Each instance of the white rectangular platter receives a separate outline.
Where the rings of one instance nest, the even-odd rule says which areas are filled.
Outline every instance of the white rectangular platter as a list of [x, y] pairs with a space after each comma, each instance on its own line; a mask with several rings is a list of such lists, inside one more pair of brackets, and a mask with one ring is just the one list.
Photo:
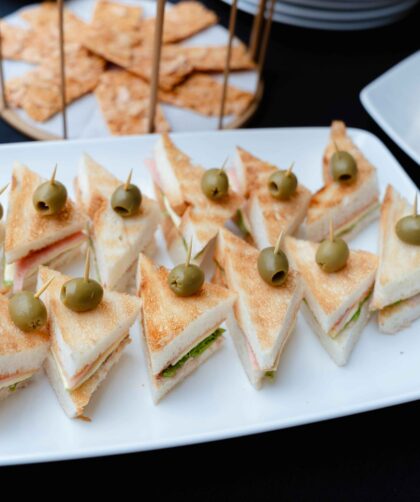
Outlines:
[[[140, 348], [138, 327], [132, 330], [133, 342], [93, 398], [87, 410], [91, 423], [68, 419], [61, 409], [45, 376], [40, 373], [30, 386], [0, 404], [0, 465], [94, 456], [146, 450], [220, 439], [283, 428], [379, 408], [420, 398], [420, 350], [419, 323], [394, 336], [379, 334], [373, 318], [364, 332], [348, 365], [343, 368], [336, 367], [300, 316], [296, 330], [283, 356], [276, 380], [257, 392], [249, 384], [227, 333], [225, 347], [155, 407], [150, 396], [144, 358]], [[328, 128], [293, 128], [226, 131], [222, 132], [174, 134], [174, 141], [199, 163], [207, 167], [220, 166], [227, 155], [232, 155], [235, 145], [241, 145], [255, 154], [282, 167], [296, 161], [295, 173], [313, 191], [321, 186], [321, 158], [329, 133]], [[0, 146], [0, 187], [8, 181], [14, 160], [19, 160], [48, 177], [55, 162], [59, 163], [59, 177], [70, 189], [81, 153], [87, 152], [122, 179], [132, 167], [135, 171], [134, 180], [148, 194], [152, 195], [151, 182], [143, 160], [151, 156], [155, 136], [6, 145]], [[351, 134], [355, 142], [378, 168], [381, 192], [391, 182], [412, 200], [415, 187], [403, 170], [379, 140], [368, 132], [351, 128]], [[352, 242], [352, 247], [377, 251], [377, 222]], [[159, 251], [155, 258], [158, 263], [170, 265], [160, 232], [158, 236]], [[74, 271], [80, 273], [82, 264], [78, 264]]]
[[406, 153], [410, 156], [420, 165], [420, 101], [419, 97], [420, 89], [420, 50], [413, 54], [399, 63], [372, 82], [361, 91], [360, 98], [363, 105], [368, 112], [379, 125], [400, 147]]

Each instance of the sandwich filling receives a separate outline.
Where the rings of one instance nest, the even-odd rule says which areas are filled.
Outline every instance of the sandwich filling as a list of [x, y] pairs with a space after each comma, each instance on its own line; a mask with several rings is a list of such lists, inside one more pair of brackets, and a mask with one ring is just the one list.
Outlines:
[[[363, 295], [361, 299], [352, 306], [347, 309], [343, 315], [330, 330], [326, 335], [333, 339], [337, 338], [340, 334], [359, 319], [362, 309], [372, 296], [373, 289], [371, 289]], [[305, 298], [304, 301], [311, 313], [314, 318], [318, 321], [316, 317], [310, 307]]]
[[0, 376], [0, 389], [9, 388], [10, 391], [14, 391], [19, 383], [20, 383], [31, 378], [35, 372], [33, 370], [28, 372], [20, 372], [13, 374], [15, 375], [10, 375]]
[[196, 358], [202, 355], [225, 331], [223, 328], [217, 328], [216, 330], [194, 347], [183, 356], [176, 362], [170, 365], [161, 372], [158, 378], [170, 378], [175, 376], [178, 371], [184, 366], [186, 362], [192, 358]]
[[52, 261], [68, 252], [80, 246], [87, 238], [83, 232], [77, 232], [77, 233], [63, 239], [51, 245], [39, 250], [30, 253], [25, 257], [12, 264], [6, 265], [5, 270], [4, 283], [9, 286], [13, 285], [14, 291], [19, 291], [23, 288], [24, 282], [28, 277], [36, 274], [40, 265], [47, 265]]
[[59, 358], [52, 347], [51, 351], [56, 362], [56, 364], [65, 388], [70, 391], [75, 390], [92, 377], [120, 346], [129, 337], [126, 333], [122, 338], [113, 343], [107, 350], [98, 356], [96, 360], [86, 366], [76, 374], [69, 378], [66, 374], [60, 363]]
[[375, 202], [366, 209], [357, 215], [357, 216], [336, 229], [335, 234], [336, 237], [342, 237], [350, 233], [353, 229], [371, 216], [371, 214], [375, 212], [379, 207], [379, 204], [376, 199]]

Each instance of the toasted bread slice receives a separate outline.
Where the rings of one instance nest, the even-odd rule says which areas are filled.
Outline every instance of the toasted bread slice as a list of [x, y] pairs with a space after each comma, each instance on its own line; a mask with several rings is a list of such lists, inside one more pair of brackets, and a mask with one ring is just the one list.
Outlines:
[[241, 194], [248, 198], [244, 211], [252, 238], [259, 249], [274, 245], [281, 231], [291, 235], [295, 233], [305, 217], [312, 193], [303, 185], [299, 184], [295, 193], [289, 200], [277, 200], [272, 197], [268, 188], [269, 176], [278, 169], [273, 165], [258, 158], [238, 146], [235, 151], [233, 177]]
[[[310, 202], [304, 227], [304, 234], [307, 239], [318, 242], [328, 236], [329, 220], [332, 217], [336, 235], [348, 240], [355, 235], [377, 217], [379, 205], [379, 194], [376, 169], [356, 146], [348, 135], [344, 123], [340, 122], [333, 122], [331, 129], [331, 140], [324, 153], [323, 160], [323, 173], [325, 185], [314, 194]], [[355, 182], [347, 185], [333, 181], [330, 171], [330, 160], [335, 151], [334, 141], [340, 150], [346, 151], [352, 154], [356, 161], [358, 169], [358, 174]]]
[[137, 298], [104, 289], [103, 299], [97, 308], [91, 311], [80, 313], [73, 312], [64, 305], [60, 298], [60, 293], [63, 286], [70, 278], [45, 267], [41, 267], [39, 273], [39, 287], [54, 277], [53, 282], [45, 294], [45, 301], [49, 315], [51, 342], [51, 351], [57, 361], [64, 387], [69, 390], [73, 390], [79, 387], [91, 377], [117, 348], [127, 335], [128, 330], [134, 323], [140, 311], [141, 301]]
[[237, 293], [238, 299], [234, 308], [235, 318], [249, 346], [249, 357], [257, 369], [265, 372], [276, 370], [281, 352], [291, 332], [290, 327], [294, 324], [303, 296], [303, 286], [299, 273], [291, 268], [285, 283], [277, 288], [269, 286], [259, 275], [257, 263], [259, 254], [258, 250], [227, 230], [223, 228], [219, 233], [215, 256], [217, 263], [224, 269], [224, 276], [229, 289]]
[[352, 308], [357, 309], [359, 301], [365, 298], [367, 294], [371, 292], [376, 274], [378, 260], [377, 256], [367, 251], [356, 250], [350, 250], [350, 255], [346, 266], [338, 272], [332, 273], [325, 273], [317, 264], [315, 258], [318, 244], [308, 241], [299, 240], [288, 236], [285, 241], [285, 247], [289, 258], [302, 276], [305, 286], [305, 299], [324, 331], [333, 337], [338, 334], [337, 329], [344, 320], [352, 315]]
[[160, 212], [158, 204], [143, 194], [141, 208], [138, 214], [127, 218], [122, 218], [112, 209], [110, 201], [114, 190], [123, 183], [116, 178], [104, 168], [87, 155], [84, 155], [79, 166], [79, 173], [75, 182], [77, 199], [79, 203], [85, 210], [91, 222], [90, 231], [101, 280], [105, 287], [112, 289], [116, 286], [122, 277], [137, 259], [139, 253], [149, 245], [160, 222]]
[[144, 255], [140, 255], [139, 260], [138, 280], [139, 294], [142, 299], [142, 317], [143, 335], [145, 340], [151, 373], [155, 377], [160, 376], [163, 370], [176, 363], [193, 348], [214, 332], [227, 317], [236, 299], [236, 294], [214, 284], [205, 283], [199, 293], [189, 297], [178, 297], [170, 288], [168, 284], [169, 271], [163, 267], [155, 268], [151, 261]]
[[378, 323], [380, 331], [384, 333], [393, 334], [404, 328], [408, 327], [411, 323], [420, 318], [420, 294], [418, 294], [405, 300], [400, 301], [394, 304], [384, 308], [378, 312]]
[[234, 190], [229, 190], [229, 194], [224, 198], [218, 201], [209, 200], [203, 193], [201, 189], [201, 180], [205, 170], [200, 166], [193, 164], [190, 158], [179, 149], [175, 145], [167, 134], [162, 134], [155, 146], [155, 161], [150, 166], [156, 189], [157, 197], [160, 201], [161, 206], [172, 221], [167, 219], [163, 226], [164, 234], [169, 252], [174, 260], [178, 263], [185, 259], [187, 244], [193, 238], [193, 257], [198, 256], [216, 236], [218, 231], [228, 220], [232, 218], [243, 204], [243, 199]]
[[378, 270], [371, 307], [373, 309], [382, 309], [395, 303], [412, 297], [420, 293], [420, 247], [405, 243], [399, 239], [395, 231], [396, 224], [402, 217], [412, 214], [413, 210], [408, 203], [392, 186], [388, 185], [381, 209], [379, 247], [379, 263]]
[[49, 338], [46, 328], [27, 333], [23, 332], [14, 324], [10, 318], [8, 310], [8, 299], [0, 294], [0, 316], [1, 320], [0, 327], [0, 395], [4, 398], [11, 394], [16, 389], [29, 379], [40, 369], [47, 354], [49, 346]]
[[61, 405], [67, 415], [71, 418], [84, 417], [85, 408], [89, 403], [93, 394], [108, 374], [111, 369], [119, 360], [126, 345], [130, 343], [130, 339], [128, 333], [118, 346], [96, 372], [78, 388], [72, 391], [65, 388], [59, 367], [56, 360], [50, 351], [44, 364], [45, 371]]
[[12, 263], [27, 256], [31, 252], [40, 250], [83, 230], [86, 225], [86, 219], [82, 211], [78, 210], [69, 198], [65, 207], [58, 215], [46, 217], [39, 214], [35, 209], [32, 202], [32, 196], [37, 187], [46, 180], [22, 164], [14, 163], [6, 224], [5, 249], [6, 263]]

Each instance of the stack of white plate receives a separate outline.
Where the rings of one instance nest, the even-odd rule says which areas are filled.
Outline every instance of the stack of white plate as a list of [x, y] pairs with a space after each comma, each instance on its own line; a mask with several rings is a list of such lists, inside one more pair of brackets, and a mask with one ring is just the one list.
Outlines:
[[[275, 6], [274, 21], [302, 27], [331, 30], [352, 30], [367, 29], [390, 24], [404, 17], [419, 0], [277, 0]], [[258, 8], [259, 0], [239, 0], [238, 5], [240, 9], [254, 15]], [[230, 4], [233, 0], [222, 0]]]

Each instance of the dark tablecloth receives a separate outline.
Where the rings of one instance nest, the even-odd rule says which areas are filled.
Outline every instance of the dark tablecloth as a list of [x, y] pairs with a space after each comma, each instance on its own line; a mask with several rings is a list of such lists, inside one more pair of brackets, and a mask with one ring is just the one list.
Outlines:
[[[146, 489], [151, 489], [156, 499], [273, 500], [353, 500], [418, 499], [420, 495], [419, 477], [420, 467], [420, 404], [415, 402], [386, 409], [320, 423], [243, 438], [167, 450], [104, 458], [0, 469], [0, 475], [10, 482], [9, 487], [31, 475], [37, 476], [41, 485], [36, 492], [48, 492], [48, 485], [54, 477], [65, 476], [70, 491], [80, 489], [78, 496], [87, 492], [87, 484], [95, 491], [101, 487], [122, 489], [130, 484], [136, 496], [144, 498]], [[348, 125], [369, 130], [382, 140], [414, 180], [420, 168], [388, 138], [364, 110], [359, 100], [359, 92], [365, 85], [404, 58], [419, 49], [420, 8], [416, 7], [405, 20], [390, 26], [369, 31], [333, 32], [310, 30], [276, 24], [273, 28], [264, 76], [266, 84], [264, 100], [248, 127], [309, 126], [327, 126], [335, 117], [344, 120]], [[0, 120], [0, 143], [27, 141], [25, 137]], [[251, 16], [239, 12], [237, 32], [245, 42], [250, 34]], [[222, 23], [227, 25], [229, 8], [218, 0], [205, 0], [206, 4], [218, 12]], [[29, 2], [22, 0], [0, 0], [0, 17]]]

